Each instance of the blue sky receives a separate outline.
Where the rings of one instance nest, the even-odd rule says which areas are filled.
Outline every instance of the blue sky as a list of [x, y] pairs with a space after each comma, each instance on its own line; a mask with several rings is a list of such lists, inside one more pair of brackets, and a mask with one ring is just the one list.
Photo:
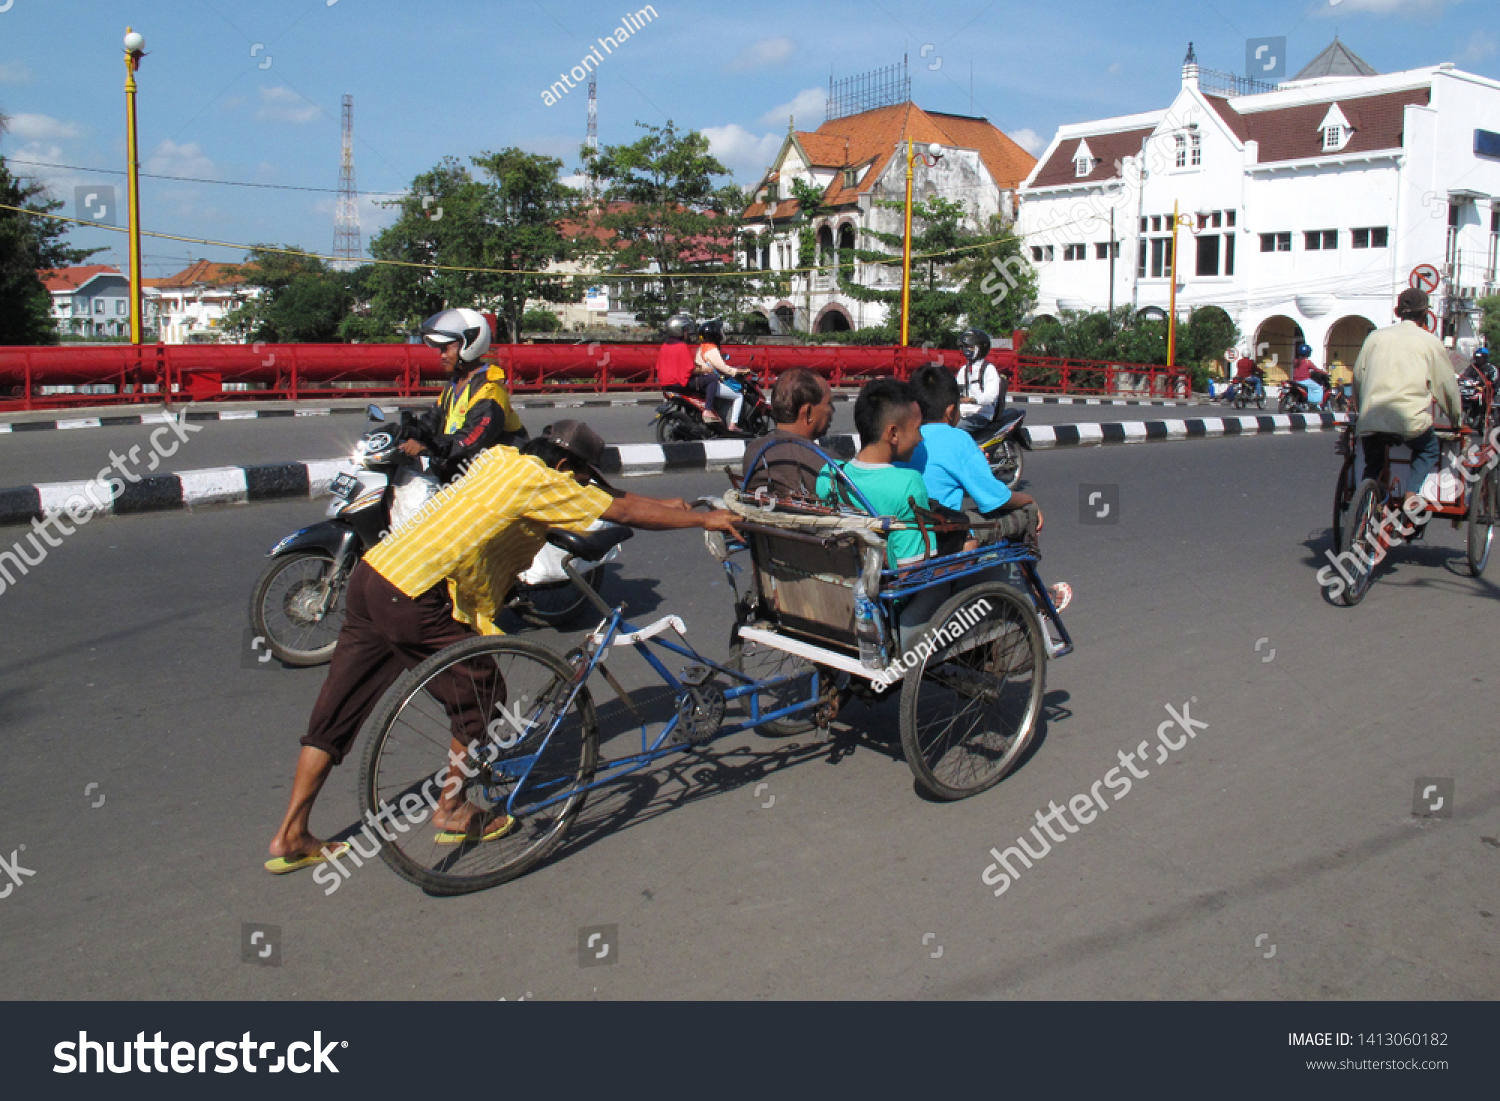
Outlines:
[[[148, 54], [139, 77], [143, 170], [160, 174], [331, 189], [327, 192], [257, 189], [157, 180], [142, 182], [144, 228], [232, 242], [286, 242], [318, 252], [331, 252], [342, 94], [354, 95], [357, 179], [361, 192], [398, 192], [447, 154], [465, 157], [512, 145], [562, 158], [572, 171], [587, 126], [584, 86], [547, 107], [541, 94], [639, 3], [549, 0], [181, 0], [0, 0], [0, 111], [14, 118], [0, 149], [7, 158], [120, 170], [125, 162], [122, 41], [127, 22], [146, 36]], [[790, 111], [801, 128], [817, 128], [828, 80], [909, 59], [914, 100], [928, 109], [984, 115], [1036, 153], [1064, 123], [1163, 107], [1175, 92], [1189, 39], [1205, 67], [1243, 72], [1246, 38], [1285, 35], [1291, 73], [1311, 59], [1336, 34], [1381, 72], [1451, 61], [1470, 71], [1500, 79], [1493, 6], [1480, 0], [1193, 0], [1129, 4], [1113, 0], [1062, 0], [1046, 5], [1005, 0], [758, 2], [736, 4], [659, 0], [652, 18], [599, 65], [599, 138], [605, 144], [633, 141], [636, 121], [704, 130], [740, 182], [752, 184], [776, 151]], [[146, 239], [147, 276], [170, 275], [192, 256], [235, 261], [241, 251]], [[123, 201], [123, 176], [14, 164], [46, 179], [73, 214], [75, 186], [116, 185]], [[124, 264], [123, 235], [80, 229], [74, 243], [114, 247], [95, 261]], [[365, 239], [391, 219], [370, 195], [360, 208]]]

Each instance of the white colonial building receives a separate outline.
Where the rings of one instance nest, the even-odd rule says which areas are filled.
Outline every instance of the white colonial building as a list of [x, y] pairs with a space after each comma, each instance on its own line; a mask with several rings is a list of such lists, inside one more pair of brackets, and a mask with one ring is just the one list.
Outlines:
[[[1391, 323], [1394, 298], [1419, 268], [1432, 273], [1433, 325], [1463, 352], [1476, 342], [1476, 297], [1495, 292], [1500, 220], [1500, 93], [1500, 83], [1443, 65], [1381, 75], [1336, 41], [1296, 77], [1273, 88], [1200, 68], [1190, 47], [1178, 97], [1164, 110], [1070, 125], [1059, 131], [1022, 187], [1019, 226], [1038, 274], [1038, 315], [1123, 305], [1166, 311], [1175, 277], [1179, 317], [1196, 306], [1225, 309], [1262, 362], [1289, 363], [1294, 344], [1304, 339], [1322, 364], [1351, 364], [1369, 329]], [[1173, 263], [1173, 207], [1180, 212], [1177, 250], [1182, 262]]]
[[162, 280], [146, 280], [147, 312], [155, 317], [162, 342], [170, 344], [217, 343], [229, 340], [221, 327], [224, 315], [261, 295], [262, 288], [247, 284], [242, 276], [234, 272], [235, 266], [198, 259], [180, 272]]
[[[818, 189], [828, 213], [813, 219], [818, 273], [792, 276], [787, 296], [760, 300], [754, 306], [772, 333], [845, 331], [884, 323], [889, 310], [883, 302], [862, 302], [839, 292], [834, 271], [841, 254], [853, 249], [880, 251], [885, 247], [862, 232], [867, 229], [900, 235], [903, 231], [903, 212], [879, 206], [881, 200], [904, 201], [907, 139], [924, 153], [934, 144], [941, 146], [941, 158], [931, 165], [921, 156], [915, 160], [913, 199], [946, 198], [964, 204], [970, 229], [983, 229], [994, 215], [1014, 217], [1016, 190], [1036, 161], [985, 118], [927, 112], [909, 100], [828, 119], [815, 132], [789, 129], [775, 162], [752, 192], [753, 202], [742, 215], [746, 229], [763, 232], [770, 243], [746, 256], [748, 267], [782, 271], [799, 268], [801, 222], [791, 183], [799, 180]], [[853, 281], [876, 289], [900, 289], [900, 264], [856, 264]]]

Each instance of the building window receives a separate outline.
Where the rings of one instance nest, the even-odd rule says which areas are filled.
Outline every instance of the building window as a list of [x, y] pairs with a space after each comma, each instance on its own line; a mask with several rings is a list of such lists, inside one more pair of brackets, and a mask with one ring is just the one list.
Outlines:
[[125, 316], [127, 312], [127, 303], [125, 299], [116, 299], [116, 316]]
[[1343, 127], [1335, 124], [1324, 129], [1324, 151], [1332, 152], [1341, 149], [1343, 142]]
[[1067, 244], [1064, 249], [1064, 261], [1080, 261], [1086, 259], [1086, 246], [1083, 244]]
[[1201, 277], [1206, 276], [1215, 276], [1219, 275], [1220, 257], [1220, 237], [1216, 235], [1207, 235], [1197, 238], [1197, 253], [1196, 274]]
[[1143, 234], [1148, 231], [1148, 219], [1145, 217], [1140, 217], [1140, 232]]
[[1372, 227], [1352, 230], [1351, 238], [1351, 245], [1353, 249], [1388, 248], [1388, 227]]
[[1284, 233], [1260, 233], [1261, 252], [1265, 253], [1274, 252], [1290, 252], [1292, 248], [1292, 236], [1290, 232]]
[[1203, 162], [1202, 143], [1201, 135], [1195, 132], [1191, 136], [1191, 164], [1196, 167], [1201, 166]]
[[779, 185], [776, 183], [769, 183], [766, 189], [766, 203], [775, 203], [779, 201]]
[[1151, 278], [1170, 278], [1172, 274], [1172, 242], [1170, 238], [1156, 238], [1151, 240]]
[[106, 302], [102, 299], [94, 300], [94, 314], [97, 316], [104, 316], [106, 312]]
[[1500, 207], [1492, 209], [1491, 220], [1491, 237], [1487, 281], [1493, 284], [1497, 278], [1497, 265], [1500, 265]]
[[1232, 228], [1236, 226], [1237, 213], [1233, 210], [1225, 211], [1225, 226]]
[[1146, 277], [1147, 269], [1147, 239], [1143, 237], [1138, 239], [1138, 248], [1137, 277], [1142, 279]]
[[1055, 257], [1054, 246], [1048, 245], [1046, 246], [1032, 246], [1031, 249], [1034, 262], [1052, 261]]
[[1154, 232], [1160, 232], [1162, 227], [1162, 220], [1161, 216], [1151, 216], [1151, 230]]
[[845, 168], [843, 171], [843, 187], [848, 188], [854, 188], [858, 182], [858, 170], [854, 168]]
[[1085, 157], [1080, 157], [1075, 162], [1075, 177], [1080, 178], [1088, 177], [1092, 170], [1092, 162], [1091, 158]]
[[1187, 166], [1187, 140], [1185, 136], [1179, 133], [1174, 136], [1175, 146], [1175, 167], [1179, 168], [1183, 168]]
[[1222, 228], [1222, 212], [1216, 211], [1211, 214], [1210, 221], [1210, 225], [1215, 228]]
[[1236, 238], [1234, 234], [1224, 234], [1223, 238], [1224, 244], [1224, 276], [1231, 276], [1235, 275], [1235, 258]]
[[1305, 231], [1305, 249], [1309, 251], [1322, 251], [1338, 250], [1338, 230], [1322, 230], [1320, 231]]
[[1120, 242], [1115, 241], [1111, 250], [1111, 243], [1107, 242], [1100, 242], [1095, 244], [1096, 259], [1107, 259], [1111, 258], [1111, 251], [1114, 258], [1118, 259], [1120, 255]]

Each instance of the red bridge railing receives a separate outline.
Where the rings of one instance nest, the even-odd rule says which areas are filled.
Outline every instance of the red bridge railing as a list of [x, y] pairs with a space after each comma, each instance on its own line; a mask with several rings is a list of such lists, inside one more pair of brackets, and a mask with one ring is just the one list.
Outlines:
[[[446, 376], [434, 350], [417, 345], [259, 344], [249, 345], [105, 345], [85, 347], [0, 347], [0, 411], [162, 402], [164, 393], [173, 401], [248, 401], [344, 398], [410, 398], [435, 394]], [[569, 345], [498, 345], [487, 358], [505, 368], [514, 393], [595, 393], [655, 390], [656, 344], [589, 344]], [[725, 348], [733, 364], [751, 367], [767, 385], [784, 370], [802, 366], [819, 372], [835, 386], [856, 386], [875, 377], [906, 377], [919, 366], [933, 361], [955, 369], [963, 364], [959, 352], [899, 347], [748, 345]], [[1017, 389], [1044, 393], [1176, 397], [1188, 394], [1187, 375], [1179, 369], [1079, 360], [1050, 360], [998, 352], [991, 361], [1019, 376]]]

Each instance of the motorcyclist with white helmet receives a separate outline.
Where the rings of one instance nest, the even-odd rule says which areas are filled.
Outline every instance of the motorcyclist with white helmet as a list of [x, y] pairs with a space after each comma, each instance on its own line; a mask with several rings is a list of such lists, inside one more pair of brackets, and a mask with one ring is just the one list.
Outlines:
[[975, 328], [969, 328], [960, 335], [959, 344], [966, 362], [957, 377], [962, 396], [960, 411], [962, 417], [958, 426], [973, 435], [982, 432], [996, 422], [1003, 412], [1009, 377], [986, 359], [992, 346], [989, 334]]
[[452, 373], [435, 406], [418, 419], [415, 438], [403, 442], [402, 451], [413, 457], [426, 453], [432, 460], [432, 473], [443, 483], [454, 479], [478, 453], [497, 445], [516, 446], [527, 438], [527, 432], [511, 403], [503, 367], [485, 364], [481, 359], [492, 343], [492, 328], [483, 314], [471, 309], [447, 309], [423, 321], [420, 331], [422, 342], [439, 351], [444, 366]]

